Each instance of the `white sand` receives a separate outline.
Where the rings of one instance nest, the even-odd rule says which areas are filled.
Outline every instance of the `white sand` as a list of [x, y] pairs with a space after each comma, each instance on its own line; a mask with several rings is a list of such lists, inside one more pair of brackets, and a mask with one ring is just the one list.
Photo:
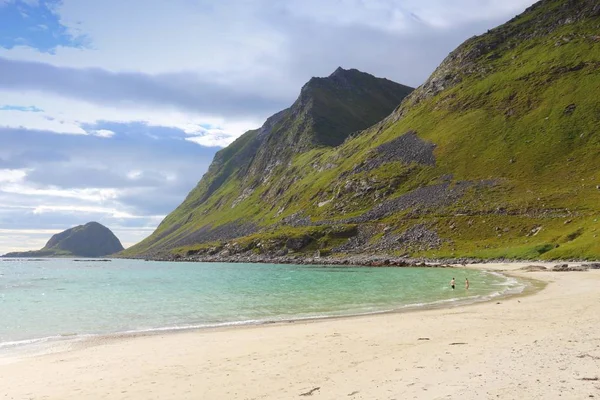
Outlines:
[[[600, 399], [600, 381], [588, 380], [600, 377], [600, 270], [585, 272], [537, 272], [516, 274], [549, 282], [545, 289], [532, 295], [455, 308], [243, 328], [176, 333], [152, 336], [96, 340], [77, 345], [69, 351], [5, 361], [0, 367], [0, 399], [331, 399]], [[488, 265], [482, 267], [514, 270], [522, 265]], [[311, 396], [299, 396], [316, 388]]]

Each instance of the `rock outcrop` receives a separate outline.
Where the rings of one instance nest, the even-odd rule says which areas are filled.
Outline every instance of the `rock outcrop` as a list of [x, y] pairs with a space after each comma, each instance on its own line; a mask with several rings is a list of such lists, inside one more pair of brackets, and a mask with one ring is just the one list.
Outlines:
[[124, 249], [121, 243], [111, 230], [104, 226], [96, 222], [89, 222], [89, 223], [71, 228], [52, 236], [44, 248], [34, 251], [7, 253], [4, 257], [102, 257], [120, 252]]

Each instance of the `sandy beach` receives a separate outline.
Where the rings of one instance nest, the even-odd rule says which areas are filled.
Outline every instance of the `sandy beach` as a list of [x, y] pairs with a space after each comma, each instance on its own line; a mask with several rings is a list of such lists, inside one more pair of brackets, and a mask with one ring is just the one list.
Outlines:
[[451, 308], [313, 321], [121, 338], [101, 338], [73, 344], [69, 349], [42, 355], [0, 359], [0, 399], [290, 399], [299, 398], [332, 399], [567, 399], [600, 398], [600, 270], [581, 272], [523, 272], [518, 269], [528, 263], [475, 265], [467, 267], [502, 270], [515, 275], [546, 282], [548, 286], [534, 294]]

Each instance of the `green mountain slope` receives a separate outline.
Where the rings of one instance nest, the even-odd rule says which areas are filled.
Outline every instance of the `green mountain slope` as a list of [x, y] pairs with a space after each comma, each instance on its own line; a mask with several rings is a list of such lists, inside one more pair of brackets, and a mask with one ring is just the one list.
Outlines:
[[60, 233], [53, 235], [47, 243], [42, 249], [35, 251], [8, 253], [3, 257], [72, 257], [76, 256], [85, 257], [101, 257], [117, 253], [124, 249], [117, 237], [106, 227], [96, 222], [90, 222], [84, 225], [80, 225], [66, 230]]
[[[346, 70], [339, 68], [327, 78], [312, 78], [302, 89], [299, 97], [291, 107], [270, 117], [260, 129], [247, 132], [226, 148], [217, 153], [208, 171], [197, 186], [180, 206], [164, 220], [153, 235], [126, 253], [131, 254], [147, 253], [151, 251], [170, 249], [180, 246], [209, 241], [219, 238], [232, 238], [257, 231], [265, 205], [280, 197], [281, 193], [289, 188], [297, 177], [294, 171], [288, 167], [300, 156], [315, 151], [325, 151], [344, 142], [349, 136], [373, 125], [388, 115], [414, 89], [355, 70]], [[266, 204], [257, 201], [258, 197], [264, 199]]]
[[600, 4], [591, 0], [542, 0], [506, 24], [465, 42], [449, 55], [426, 83], [410, 94], [394, 112], [378, 124], [344, 141], [339, 140], [322, 147], [323, 139], [305, 133], [302, 116], [290, 119], [287, 110], [267, 121], [277, 127], [287, 123], [284, 134], [268, 136], [275, 151], [262, 151], [261, 130], [249, 132], [218, 155], [212, 168], [182, 205], [168, 217], [151, 237], [124, 254], [149, 256], [168, 252], [185, 255], [282, 254], [319, 254], [380, 253], [429, 257], [600, 258], [600, 16]]

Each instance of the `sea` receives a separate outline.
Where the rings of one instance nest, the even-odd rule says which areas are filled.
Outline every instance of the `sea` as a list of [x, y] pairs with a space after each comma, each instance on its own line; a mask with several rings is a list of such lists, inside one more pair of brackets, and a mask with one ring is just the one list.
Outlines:
[[[92, 337], [98, 335], [148, 333], [174, 330], [195, 329], [390, 312], [430, 307], [450, 306], [479, 301], [522, 291], [527, 283], [492, 272], [446, 268], [414, 268], [224, 263], [183, 263], [114, 259], [109, 261], [60, 259], [0, 259], [0, 351], [24, 345]], [[457, 280], [456, 290], [451, 290], [449, 283], [453, 277]], [[470, 280], [469, 291], [464, 288], [465, 277]]]

